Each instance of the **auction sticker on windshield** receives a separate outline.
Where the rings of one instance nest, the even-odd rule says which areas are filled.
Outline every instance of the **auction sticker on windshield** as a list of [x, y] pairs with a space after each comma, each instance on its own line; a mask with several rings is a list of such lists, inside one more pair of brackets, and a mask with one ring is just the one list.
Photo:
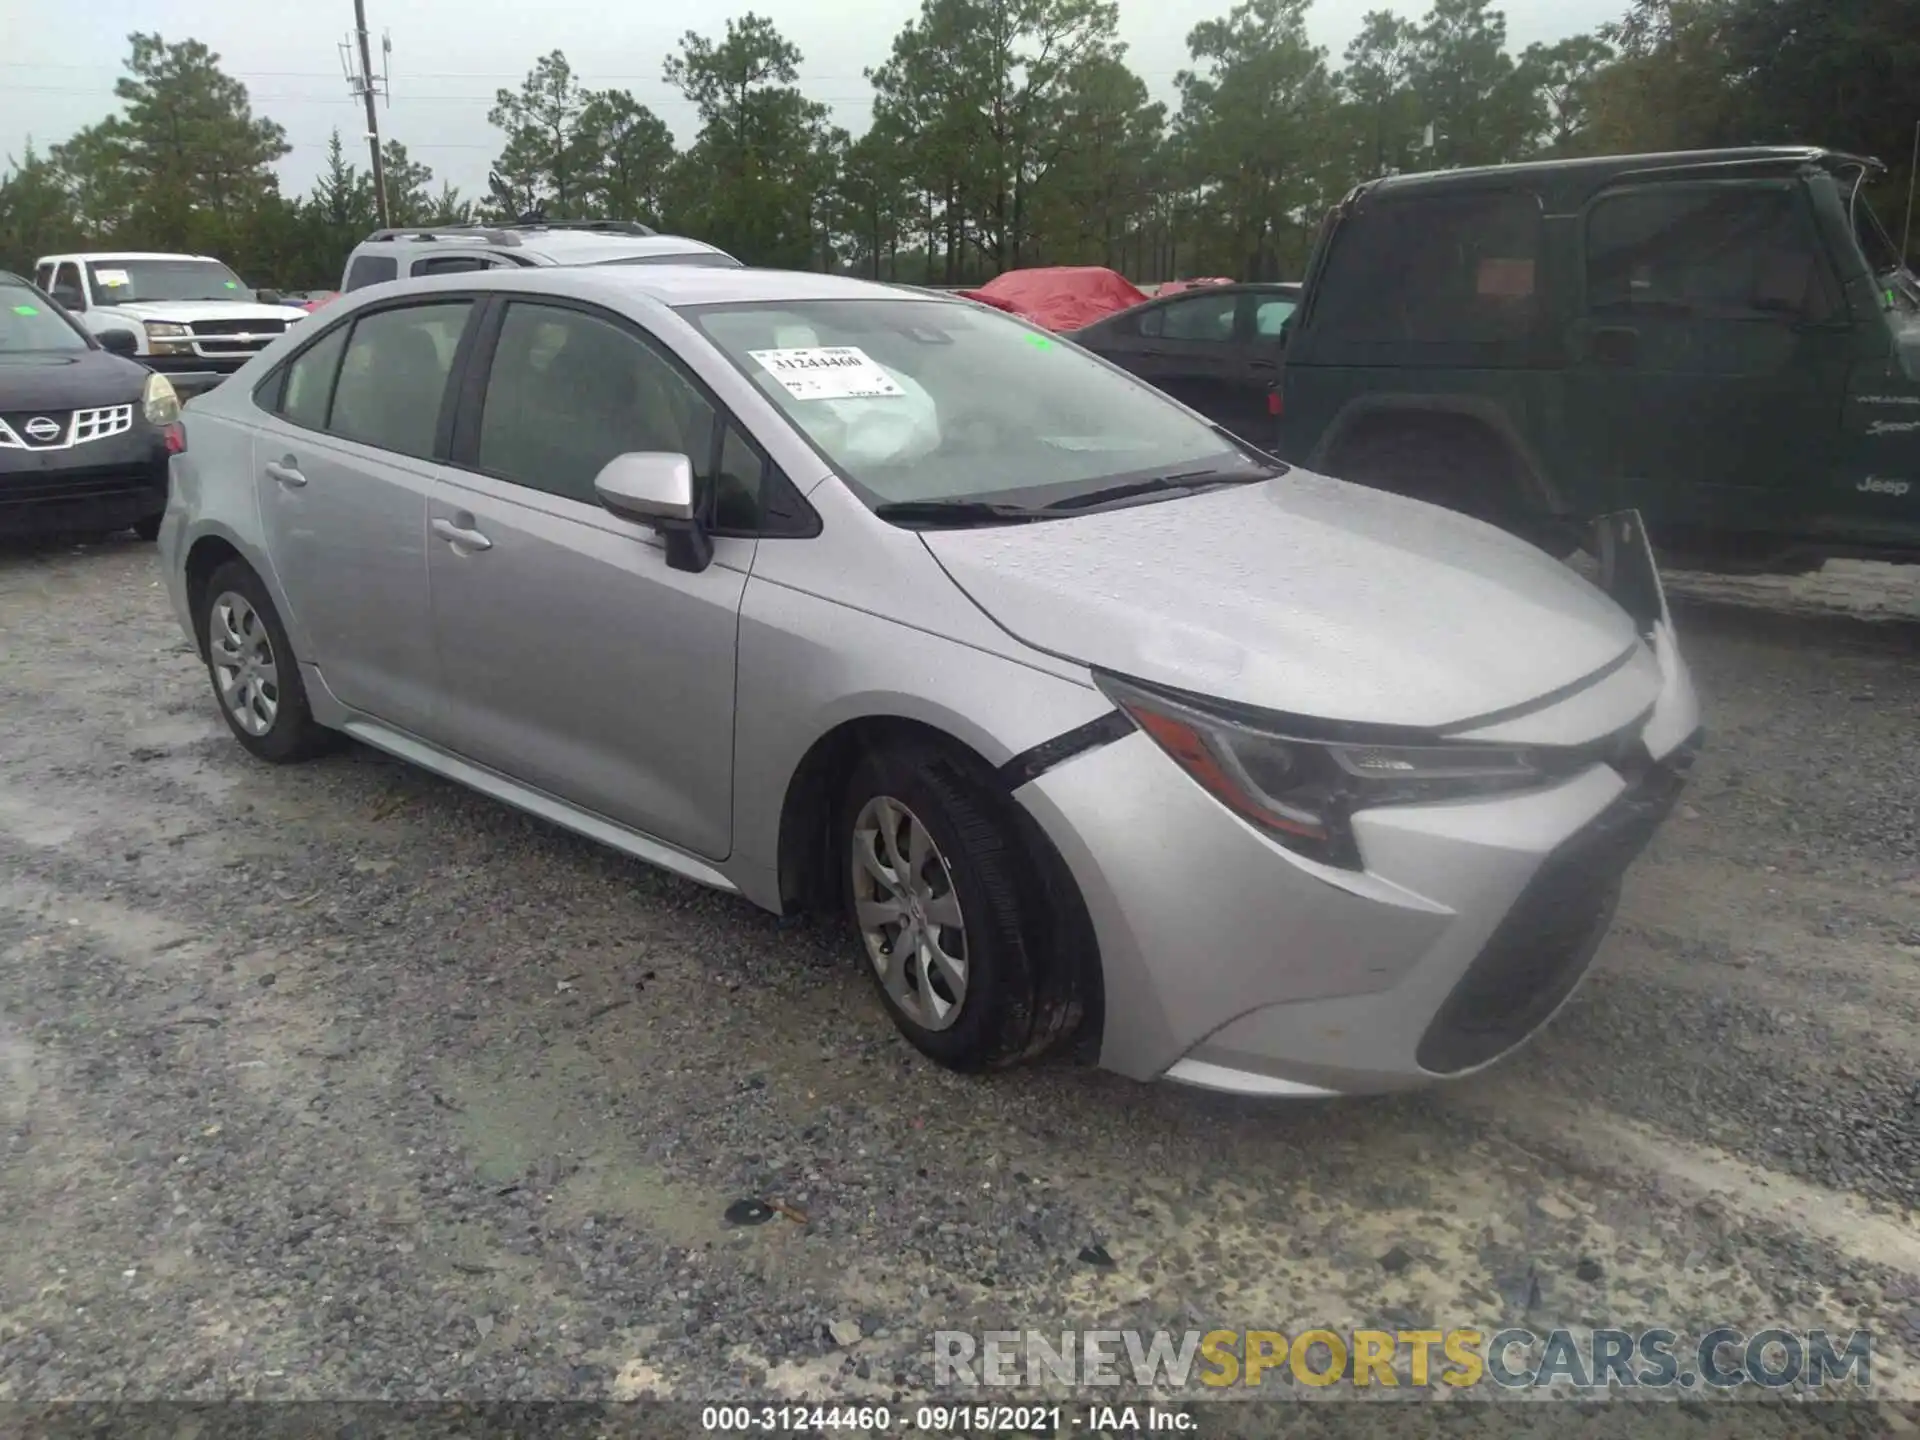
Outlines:
[[131, 282], [128, 273], [122, 269], [95, 269], [95, 282], [104, 287], [115, 288], [127, 286]]
[[815, 347], [807, 348], [759, 350], [748, 352], [795, 399], [826, 400], [903, 396], [906, 391], [862, 350], [856, 347]]

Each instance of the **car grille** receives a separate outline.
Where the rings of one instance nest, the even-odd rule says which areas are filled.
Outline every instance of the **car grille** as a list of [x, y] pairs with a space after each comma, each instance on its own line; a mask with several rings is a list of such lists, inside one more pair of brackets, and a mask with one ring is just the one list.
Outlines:
[[125, 433], [132, 428], [134, 407], [130, 404], [89, 408], [75, 411], [22, 411], [0, 414], [0, 448], [35, 450], [60, 450]]
[[256, 319], [252, 320], [216, 320], [191, 322], [190, 329], [195, 336], [237, 336], [278, 335], [285, 331], [288, 323], [283, 319]]
[[1450, 1074], [1485, 1063], [1521, 1041], [1548, 1018], [1576, 987], [1610, 925], [1625, 871], [1651, 839], [1682, 791], [1693, 748], [1691, 743], [1677, 755], [1655, 765], [1642, 748], [1617, 764], [1630, 787], [1593, 821], [1548, 857], [1430, 1023], [1415, 1054], [1419, 1065], [1433, 1073]]

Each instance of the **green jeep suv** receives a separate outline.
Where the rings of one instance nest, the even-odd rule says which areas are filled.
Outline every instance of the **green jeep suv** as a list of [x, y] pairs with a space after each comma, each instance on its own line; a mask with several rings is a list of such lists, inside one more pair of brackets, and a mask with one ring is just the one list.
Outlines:
[[1288, 326], [1278, 408], [1281, 453], [1320, 471], [1458, 508], [1565, 548], [1590, 516], [1636, 507], [1669, 561], [1708, 569], [1796, 571], [1835, 556], [1920, 561], [1920, 287], [1859, 192], [1878, 162], [1813, 148], [1771, 148], [1564, 160], [1386, 178], [1357, 187], [1326, 220], [1308, 270], [1305, 301]]

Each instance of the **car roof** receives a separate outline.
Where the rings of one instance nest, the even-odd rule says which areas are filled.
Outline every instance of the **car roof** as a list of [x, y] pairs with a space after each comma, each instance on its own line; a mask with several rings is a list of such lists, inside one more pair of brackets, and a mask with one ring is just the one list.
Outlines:
[[1879, 167], [1879, 161], [1814, 146], [1776, 146], [1727, 148], [1534, 160], [1504, 165], [1474, 167], [1389, 176], [1362, 183], [1354, 193], [1399, 196], [1459, 189], [1477, 189], [1521, 185], [1577, 201], [1620, 178], [1680, 178], [1683, 173], [1707, 171], [1731, 175], [1788, 173], [1811, 165], [1830, 168]]
[[69, 262], [85, 262], [91, 264], [105, 261], [186, 260], [222, 264], [216, 257], [180, 252], [87, 251], [40, 257], [36, 264]]
[[434, 227], [430, 225], [381, 230], [355, 246], [356, 252], [383, 253], [398, 245], [444, 246], [509, 249], [569, 264], [592, 264], [632, 257], [696, 254], [725, 254], [716, 247], [690, 237], [658, 234], [638, 235], [606, 230], [520, 226], [487, 227], [483, 226]]
[[468, 272], [391, 282], [353, 292], [354, 297], [403, 287], [409, 294], [441, 289], [501, 289], [575, 296], [615, 304], [638, 295], [673, 308], [732, 303], [777, 303], [817, 300], [886, 300], [955, 305], [969, 303], [957, 297], [903, 294], [903, 287], [859, 279], [809, 272], [746, 268], [660, 265], [575, 267], [570, 265]]

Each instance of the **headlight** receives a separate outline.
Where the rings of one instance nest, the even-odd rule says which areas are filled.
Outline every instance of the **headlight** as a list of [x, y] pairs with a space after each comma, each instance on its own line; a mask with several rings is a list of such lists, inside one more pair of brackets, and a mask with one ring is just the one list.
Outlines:
[[180, 323], [148, 321], [143, 323], [149, 337], [154, 338], [189, 337], [192, 333], [188, 326]]
[[1277, 716], [1271, 727], [1252, 716], [1236, 717], [1191, 700], [1178, 700], [1096, 672], [1098, 686], [1166, 753], [1219, 801], [1297, 853], [1345, 868], [1359, 869], [1361, 862], [1349, 821], [1359, 809], [1493, 794], [1537, 786], [1590, 762], [1590, 757], [1471, 743], [1383, 744], [1306, 738], [1282, 733]]
[[151, 354], [174, 355], [191, 353], [193, 342], [192, 332], [189, 326], [180, 323], [151, 321], [143, 322]]
[[142, 409], [145, 420], [157, 429], [176, 424], [180, 420], [181, 406], [176, 393], [167, 377], [152, 372], [147, 378], [142, 399]]

